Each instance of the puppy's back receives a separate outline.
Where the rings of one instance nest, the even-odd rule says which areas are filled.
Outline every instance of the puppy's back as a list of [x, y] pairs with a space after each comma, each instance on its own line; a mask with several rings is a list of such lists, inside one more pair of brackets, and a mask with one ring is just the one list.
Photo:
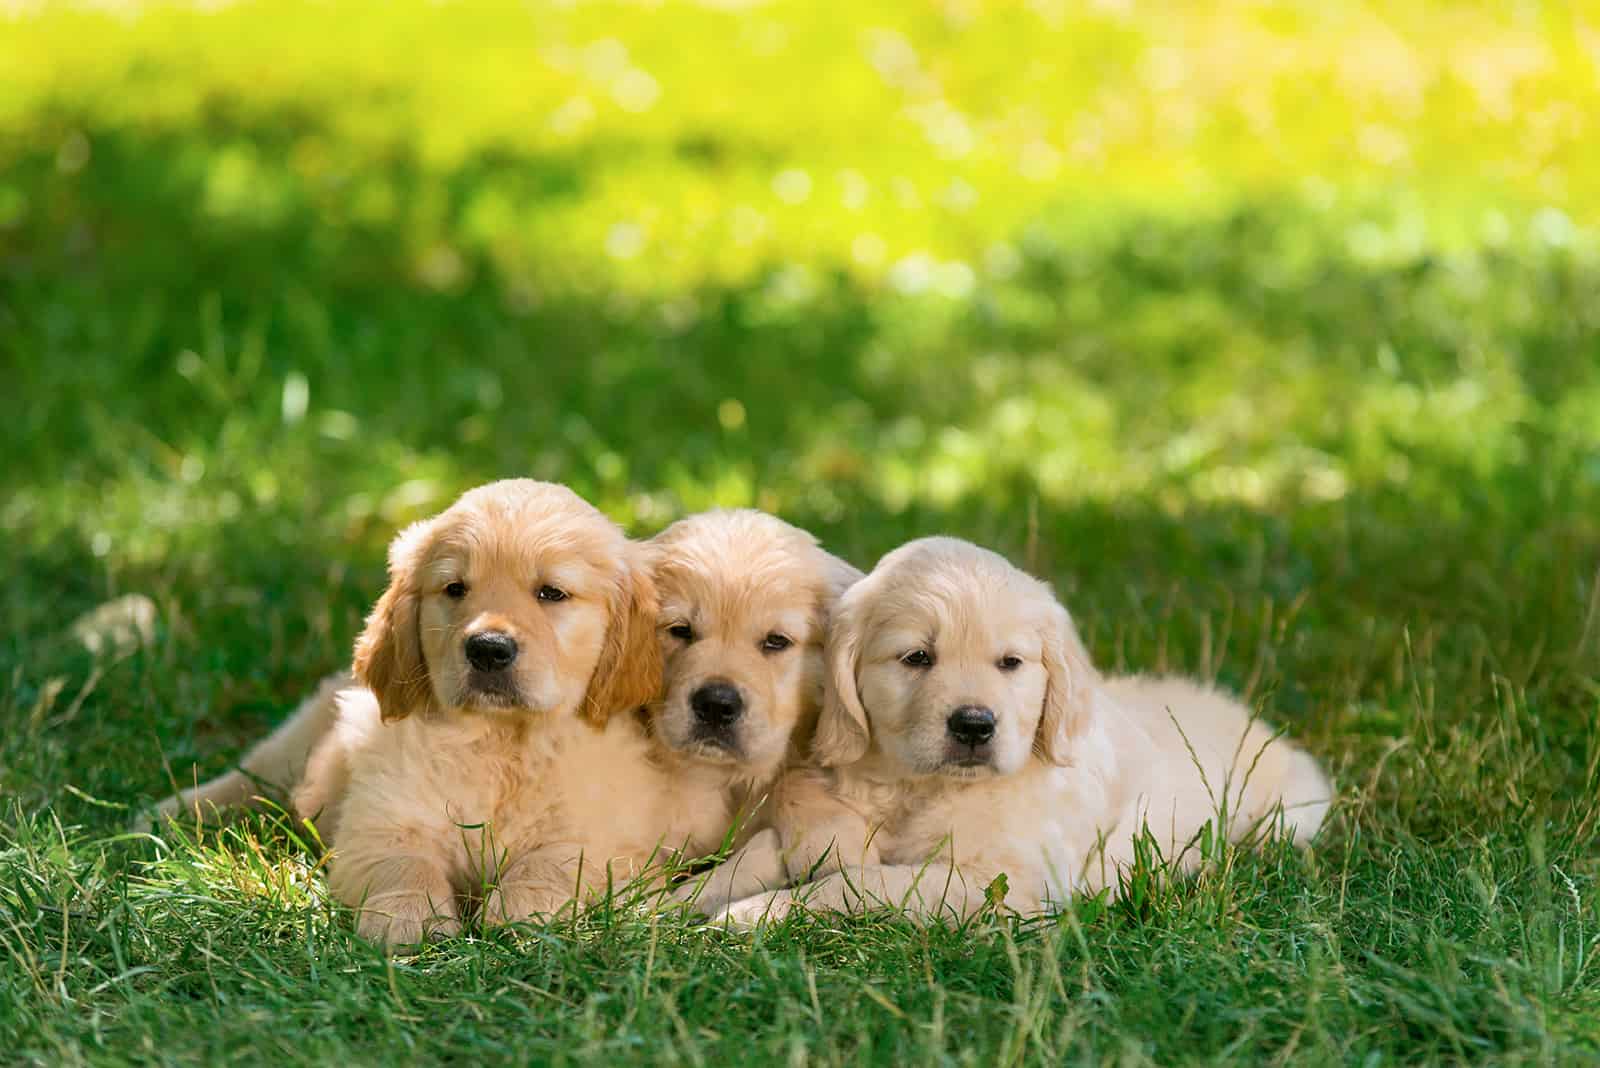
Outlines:
[[1134, 738], [1121, 759], [1133, 791], [1147, 795], [1174, 795], [1180, 804], [1207, 805], [1218, 814], [1226, 797], [1229, 823], [1235, 838], [1274, 816], [1278, 804], [1283, 806], [1283, 830], [1303, 845], [1317, 832], [1327, 813], [1332, 795], [1331, 784], [1312, 756], [1283, 736], [1232, 695], [1195, 680], [1180, 677], [1132, 675], [1106, 678], [1105, 687], [1125, 718], [1123, 730], [1145, 735], [1147, 742]]

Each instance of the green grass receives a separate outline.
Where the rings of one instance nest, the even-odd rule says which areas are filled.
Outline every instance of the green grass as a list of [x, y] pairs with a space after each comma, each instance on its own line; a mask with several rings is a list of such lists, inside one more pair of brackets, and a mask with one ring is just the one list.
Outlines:
[[[0, 19], [0, 1060], [28, 1062], [811, 1061], [822, 1063], [1582, 1062], [1600, 1059], [1600, 421], [1600, 26], [1577, 5], [1226, 3], [1206, 5], [366, 5], [241, 4], [216, 10], [18, 8]], [[523, 473], [567, 481], [639, 535], [714, 502], [773, 508], [864, 566], [908, 536], [947, 531], [991, 544], [1055, 582], [1105, 666], [1188, 670], [1244, 690], [1334, 770], [1341, 802], [1313, 851], [1238, 855], [1196, 882], [1152, 885], [1137, 903], [1082, 905], [1053, 921], [922, 930], [887, 919], [793, 921], [749, 939], [615, 909], [548, 930], [501, 931], [391, 962], [357, 940], [289, 829], [261, 819], [198, 843], [121, 837], [129, 815], [194, 765], [215, 773], [347, 655], [390, 532], [479, 481]], [[77, 615], [128, 592], [156, 601], [153, 640], [130, 656], [95, 661], [67, 632]]]

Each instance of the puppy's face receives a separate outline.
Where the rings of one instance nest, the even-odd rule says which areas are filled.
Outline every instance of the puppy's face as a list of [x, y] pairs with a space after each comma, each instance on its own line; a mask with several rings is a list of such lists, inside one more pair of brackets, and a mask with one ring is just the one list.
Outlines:
[[668, 747], [700, 761], [748, 769], [755, 776], [774, 770], [788, 750], [792, 735], [809, 735], [822, 698], [823, 643], [828, 617], [841, 592], [861, 575], [853, 567], [823, 551], [811, 535], [764, 513], [743, 510], [703, 513], [678, 522], [651, 541], [651, 550], [660, 605], [658, 634], [664, 657], [664, 692], [653, 710], [653, 730]]
[[562, 486], [515, 479], [474, 489], [441, 515], [404, 531], [391, 548], [391, 586], [375, 609], [357, 649], [356, 671], [377, 694], [385, 720], [419, 712], [453, 711], [519, 715], [577, 710], [598, 721], [619, 707], [647, 702], [659, 680], [659, 653], [653, 641], [654, 595], [648, 576], [633, 558], [636, 550], [606, 518]]
[[851, 763], [871, 750], [893, 771], [910, 777], [936, 775], [966, 780], [1015, 773], [1034, 755], [1066, 764], [1071, 741], [1080, 729], [1095, 676], [1067, 615], [1045, 586], [987, 550], [948, 538], [932, 538], [910, 543], [886, 557], [866, 580], [847, 593], [830, 644], [829, 702], [817, 735], [816, 756], [829, 765]]
[[547, 712], [578, 706], [598, 658], [608, 622], [616, 545], [603, 538], [574, 536], [559, 523], [476, 522], [483, 517], [468, 515], [447, 523], [418, 569], [421, 644], [436, 698], [442, 706]]
[[876, 607], [863, 638], [856, 674], [858, 691], [879, 748], [895, 767], [911, 775], [942, 774], [966, 778], [1019, 771], [1031, 754], [1047, 686], [1042, 650], [1044, 622], [1035, 603], [954, 575], [890, 593]]

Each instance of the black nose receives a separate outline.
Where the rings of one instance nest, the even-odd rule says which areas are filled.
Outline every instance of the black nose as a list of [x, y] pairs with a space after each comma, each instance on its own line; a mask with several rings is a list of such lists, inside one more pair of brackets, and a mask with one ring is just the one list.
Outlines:
[[465, 644], [466, 657], [473, 667], [483, 671], [496, 671], [504, 669], [514, 661], [518, 652], [516, 640], [506, 633], [489, 631], [475, 634], [467, 638]]
[[690, 704], [698, 720], [710, 726], [726, 726], [736, 720], [744, 710], [743, 697], [737, 688], [727, 683], [718, 682], [706, 684], [696, 689], [690, 696]]
[[993, 737], [995, 729], [995, 719], [993, 713], [987, 708], [969, 705], [957, 708], [947, 719], [947, 729], [956, 740], [966, 745], [974, 747], [986, 743]]

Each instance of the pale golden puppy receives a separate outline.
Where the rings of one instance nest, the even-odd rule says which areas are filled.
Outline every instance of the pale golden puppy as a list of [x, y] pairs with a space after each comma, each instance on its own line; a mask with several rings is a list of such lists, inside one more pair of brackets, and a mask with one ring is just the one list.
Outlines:
[[[767, 826], [768, 815], [762, 805], [781, 770], [800, 756], [809, 742], [823, 696], [824, 642], [830, 617], [842, 592], [862, 575], [855, 567], [821, 549], [814, 535], [755, 509], [704, 512], [678, 521], [651, 540], [648, 547], [660, 603], [659, 635], [664, 652], [664, 688], [648, 715], [662, 763], [682, 791], [699, 799], [696, 805], [717, 813], [721, 828], [737, 829], [736, 845]], [[681, 889], [679, 899], [718, 903], [784, 883], [785, 871], [774, 863], [776, 840], [768, 830], [768, 848], [753, 855], [769, 861], [726, 864]]]
[[891, 904], [920, 916], [968, 916], [982, 907], [997, 876], [1007, 876], [1006, 905], [1026, 914], [1061, 904], [1073, 893], [1116, 885], [1116, 872], [1133, 861], [1135, 837], [1148, 826], [1168, 860], [1185, 869], [1199, 863], [1193, 841], [1207, 820], [1216, 820], [1234, 842], [1273, 828], [1306, 842], [1319, 828], [1332, 798], [1329, 782], [1311, 758], [1258, 721], [1238, 701], [1192, 680], [1135, 676], [1103, 678], [1093, 668], [1068, 614], [1045, 586], [987, 550], [950, 538], [928, 538], [896, 549], [843, 597], [829, 641], [829, 695], [814, 740], [815, 767], [790, 771], [779, 785], [775, 822], [787, 871], [814, 883], [735, 902], [722, 916], [740, 926], [782, 914], [796, 905], [843, 912]]

